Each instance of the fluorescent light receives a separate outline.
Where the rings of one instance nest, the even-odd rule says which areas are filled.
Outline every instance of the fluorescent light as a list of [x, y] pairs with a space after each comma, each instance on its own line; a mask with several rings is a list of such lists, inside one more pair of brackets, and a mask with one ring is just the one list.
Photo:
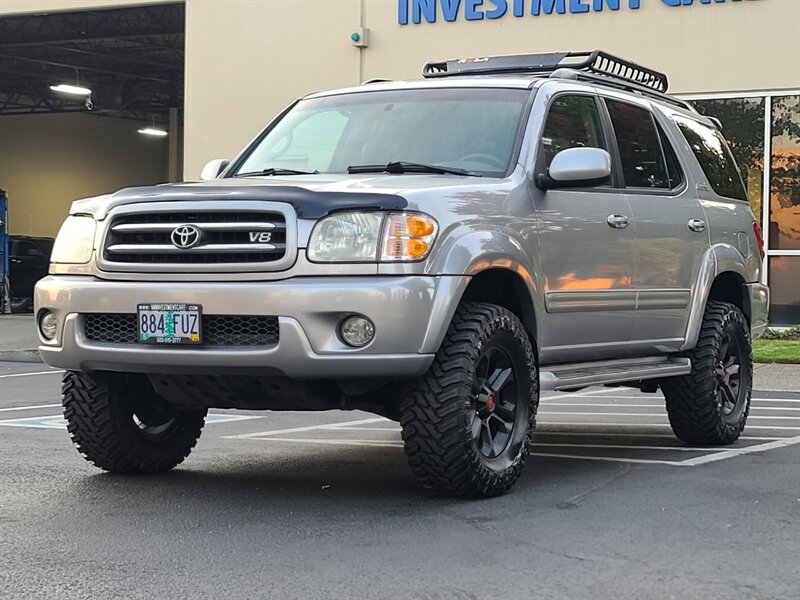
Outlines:
[[167, 136], [168, 132], [161, 129], [151, 128], [146, 128], [138, 129], [138, 133], [147, 135], [156, 136]]
[[65, 84], [60, 84], [58, 85], [50, 86], [50, 90], [54, 91], [68, 94], [86, 96], [91, 95], [91, 90], [87, 88], [80, 86]]

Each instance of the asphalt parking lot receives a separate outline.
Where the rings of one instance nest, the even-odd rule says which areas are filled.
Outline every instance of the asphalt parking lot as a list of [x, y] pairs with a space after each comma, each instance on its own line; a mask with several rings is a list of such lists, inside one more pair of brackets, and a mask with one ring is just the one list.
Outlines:
[[726, 598], [787, 600], [800, 596], [800, 391], [756, 391], [747, 428], [739, 443], [725, 448], [684, 447], [670, 433], [661, 396], [611, 388], [591, 388], [575, 394], [547, 394], [542, 400], [535, 444], [527, 471], [511, 494], [488, 501], [461, 501], [436, 497], [417, 487], [406, 466], [397, 424], [366, 413], [267, 413], [215, 410], [194, 453], [177, 470], [158, 476], [122, 477], [103, 474], [78, 457], [60, 419], [59, 374], [40, 364], [0, 363], [0, 598], [363, 598], [431, 600], [500, 598], [597, 599]]

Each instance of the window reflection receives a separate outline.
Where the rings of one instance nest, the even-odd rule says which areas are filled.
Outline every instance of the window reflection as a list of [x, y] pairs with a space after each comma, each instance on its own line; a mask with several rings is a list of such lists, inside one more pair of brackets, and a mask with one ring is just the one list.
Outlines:
[[723, 134], [727, 141], [736, 160], [746, 186], [748, 199], [755, 216], [761, 223], [762, 213], [764, 146], [764, 98], [738, 98], [734, 99], [717, 99], [692, 101], [700, 114], [718, 118], [723, 126]]
[[[770, 190], [769, 243], [771, 249], [800, 249], [800, 96], [786, 96], [773, 98], [771, 160], [772, 166]], [[794, 277], [798, 277], [797, 270]]]
[[800, 256], [774, 256], [769, 258], [769, 281], [771, 297], [770, 325], [779, 326], [792, 326], [800, 323]]

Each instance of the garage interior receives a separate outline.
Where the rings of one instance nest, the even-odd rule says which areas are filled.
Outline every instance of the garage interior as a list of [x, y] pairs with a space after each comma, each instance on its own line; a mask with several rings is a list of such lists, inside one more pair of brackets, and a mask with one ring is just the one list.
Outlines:
[[[8, 196], [8, 234], [54, 237], [73, 200], [110, 192], [125, 187], [175, 181], [182, 178], [182, 129], [184, 100], [185, 8], [183, 2], [112, 9], [8, 16], [0, 18], [0, 186]], [[70, 93], [54, 90], [50, 86], [68, 86]]]

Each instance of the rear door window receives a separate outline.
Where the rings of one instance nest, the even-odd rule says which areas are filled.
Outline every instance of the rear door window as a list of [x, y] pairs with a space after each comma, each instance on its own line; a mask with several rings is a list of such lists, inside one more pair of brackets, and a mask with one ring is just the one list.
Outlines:
[[732, 154], [724, 138], [719, 131], [702, 123], [689, 118], [677, 116], [673, 118], [690, 146], [713, 190], [720, 196], [742, 200], [747, 200], [744, 185]]
[[606, 99], [606, 103], [614, 130], [626, 187], [668, 189], [672, 187], [662, 146], [653, 116], [648, 110], [631, 104]]

